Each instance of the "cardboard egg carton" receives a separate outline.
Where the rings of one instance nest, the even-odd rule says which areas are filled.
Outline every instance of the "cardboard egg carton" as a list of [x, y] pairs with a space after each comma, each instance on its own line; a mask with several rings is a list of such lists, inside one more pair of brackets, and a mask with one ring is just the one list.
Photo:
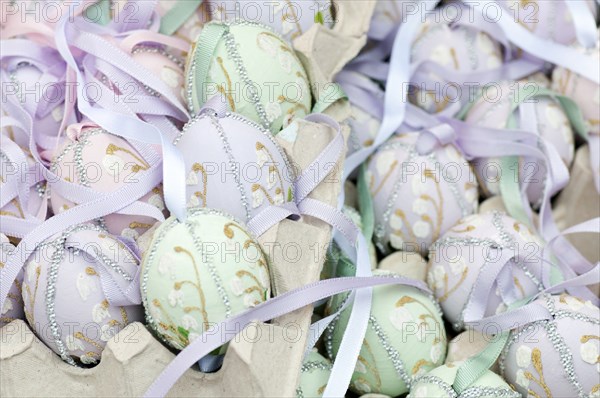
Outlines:
[[[163, 345], [139, 321], [129, 325], [107, 343], [99, 365], [89, 369], [80, 368], [69, 365], [39, 340], [24, 321], [17, 320], [0, 329], [0, 397], [141, 397], [155, 379], [176, 355]], [[194, 368], [188, 370], [168, 394], [172, 397], [295, 397], [312, 314], [312, 305], [265, 323], [256, 322], [243, 329], [229, 344], [221, 370], [206, 375]], [[270, 229], [258, 239], [269, 256], [273, 291], [277, 295], [318, 280], [332, 235], [331, 226], [320, 220], [305, 215], [300, 221], [285, 220]], [[366, 41], [366, 35], [375, 0], [338, 1], [338, 21], [332, 30], [319, 25], [314, 26], [294, 43], [301, 59], [314, 82], [321, 83], [329, 82], [345, 63], [356, 55]], [[331, 127], [298, 120], [298, 129], [289, 134], [279, 134], [277, 139], [295, 165], [304, 170], [330, 142], [337, 133]], [[343, 161], [339, 160], [326, 179], [308, 196], [336, 207], [342, 185], [341, 180]], [[351, 115], [346, 101], [340, 101], [325, 111], [334, 119], [341, 122]], [[342, 124], [343, 135], [347, 140], [349, 128]]]

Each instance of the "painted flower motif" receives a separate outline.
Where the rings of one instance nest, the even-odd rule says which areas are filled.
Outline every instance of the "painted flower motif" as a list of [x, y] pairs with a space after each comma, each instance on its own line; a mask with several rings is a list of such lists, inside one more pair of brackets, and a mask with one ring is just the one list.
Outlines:
[[66, 345], [68, 350], [72, 352], [78, 350], [82, 350], [84, 349], [83, 342], [72, 335], [67, 335], [65, 339], [65, 343]]
[[382, 177], [389, 171], [392, 165], [396, 160], [396, 154], [392, 151], [384, 151], [377, 156], [376, 165], [376, 169], [379, 176]]
[[184, 292], [180, 289], [172, 289], [168, 295], [168, 299], [169, 303], [172, 307], [181, 306], [183, 306]]
[[149, 309], [150, 315], [156, 323], [158, 323], [162, 322], [162, 315], [160, 309], [153, 305], [151, 305]]
[[428, 237], [431, 233], [431, 229], [430, 224], [427, 223], [421, 220], [417, 220], [413, 226], [413, 231], [416, 237], [420, 238], [424, 238]]
[[430, 350], [430, 358], [433, 363], [436, 364], [442, 359], [443, 352], [442, 351], [442, 344], [433, 344]]
[[57, 106], [53, 109], [51, 113], [53, 118], [55, 122], [60, 122], [63, 118], [64, 109], [64, 105], [60, 104], [62, 105]]
[[198, 198], [195, 194], [191, 194], [187, 204], [185, 205], [188, 207], [196, 207], [200, 206], [200, 202]]
[[[496, 309], [495, 312], [496, 315], [503, 313], [507, 310], [507, 305], [503, 303], [500, 303]], [[499, 296], [499, 294], [496, 295]]]
[[282, 115], [282, 113], [280, 104], [276, 102], [271, 102], [266, 105], [265, 109], [268, 122], [272, 122]]
[[269, 189], [273, 188], [278, 180], [278, 176], [277, 169], [273, 168], [275, 167], [274, 165], [272, 169], [271, 167], [269, 170], [268, 176], [267, 187]]
[[268, 288], [270, 287], [270, 279], [268, 274], [265, 270], [265, 269], [261, 267], [258, 271], [258, 276], [261, 283], [263, 287]]
[[356, 373], [366, 374], [367, 373], [367, 369], [363, 362], [361, 360], [357, 360], [354, 371]]
[[182, 323], [182, 326], [187, 330], [197, 330], [198, 328], [198, 321], [192, 316], [188, 314], [185, 314], [181, 319]]
[[391, 216], [389, 222], [390, 227], [395, 230], [399, 230], [403, 228], [403, 221], [402, 217], [401, 217], [394, 212]]
[[233, 277], [230, 283], [230, 284], [231, 291], [237, 296], [241, 296], [244, 292], [244, 288], [242, 280], [238, 277]]
[[428, 202], [426, 200], [419, 198], [417, 198], [413, 203], [412, 208], [413, 212], [418, 215], [423, 215], [427, 213], [428, 206]]
[[94, 322], [99, 323], [100, 323], [105, 319], [110, 317], [110, 315], [107, 308], [104, 304], [105, 303], [98, 303], [93, 307], [92, 312], [92, 318]]
[[430, 398], [430, 396], [426, 386], [424, 385], [418, 385], [410, 391], [410, 396], [413, 398]]
[[84, 364], [95, 364], [98, 362], [98, 358], [96, 357], [95, 353], [87, 353], [81, 356], [80, 357], [80, 361]]
[[294, 112], [290, 113], [289, 112], [284, 115], [283, 124], [283, 126], [284, 128], [290, 125], [294, 120], [296, 116], [296, 115]]
[[599, 347], [594, 341], [590, 340], [585, 343], [581, 344], [580, 349], [580, 353], [583, 360], [587, 363], [594, 365], [599, 361]]
[[165, 205], [161, 194], [154, 194], [148, 198], [148, 203], [152, 205], [161, 211], [165, 210]]
[[271, 57], [275, 57], [277, 54], [277, 47], [272, 38], [268, 36], [263, 34], [264, 35], [259, 35], [257, 38], [257, 43], [259, 48], [265, 52]]
[[11, 300], [7, 298], [2, 308], [1, 314], [3, 315], [7, 313], [12, 310], [13, 310], [13, 305], [12, 300]]
[[416, 175], [412, 178], [411, 183], [411, 187], [412, 191], [415, 196], [419, 196], [425, 193], [426, 189], [426, 183], [424, 178], [420, 175]]
[[127, 227], [128, 228], [124, 228], [121, 232], [121, 236], [134, 240], [137, 240], [139, 237], [139, 233], [134, 229]]
[[243, 299], [244, 305], [247, 308], [251, 308], [256, 306], [257, 305], [255, 297], [249, 294], [245, 294]]
[[280, 52], [278, 57], [280, 65], [285, 72], [289, 74], [292, 72], [292, 67], [293, 59], [292, 55], [288, 52]]
[[530, 382], [528, 378], [525, 375], [525, 373], [523, 369], [519, 369], [516, 373], [516, 383], [519, 385], [524, 388], [528, 388]]
[[490, 69], [494, 69], [500, 67], [502, 63], [501, 60], [498, 55], [494, 54], [490, 54], [487, 60], [487, 67]]
[[179, 73], [175, 70], [172, 68], [165, 66], [164, 65], [161, 71], [161, 78], [169, 87], [174, 88], [178, 87], [180, 83], [180, 79], [181, 77]]
[[435, 47], [432, 51], [430, 55], [430, 60], [431, 60], [443, 66], [452, 64], [452, 57], [451, 48], [444, 44]]
[[449, 263], [450, 269], [453, 275], [457, 276], [462, 274], [467, 267], [465, 262], [463, 258], [460, 257], [449, 260]]
[[199, 336], [200, 338], [200, 334], [193, 332], [189, 332], [188, 335], [188, 339], [190, 343], [197, 339]]
[[366, 380], [361, 380], [363, 379], [359, 380], [355, 380], [353, 383], [355, 388], [363, 394], [367, 394], [371, 392], [371, 387], [367, 384]]
[[119, 331], [112, 326], [107, 324], [101, 326], [101, 333], [100, 340], [104, 341], [104, 342], [108, 341], [114, 337], [118, 332]]
[[41, 267], [35, 262], [33, 262], [33, 261], [28, 264], [27, 269], [27, 276], [28, 282], [32, 283], [35, 279], [36, 278], [37, 270], [37, 269]]
[[566, 304], [571, 310], [576, 311], [580, 310], [584, 305], [584, 303], [578, 299], [574, 297], [570, 296], [564, 296], [564, 300]]
[[173, 276], [173, 271], [174, 265], [176, 260], [175, 259], [172, 255], [167, 253], [162, 256], [161, 257], [159, 261], [157, 269], [159, 273], [160, 274], [164, 276], [169, 275]]
[[444, 285], [444, 280], [446, 276], [446, 272], [443, 266], [439, 265], [438, 265], [434, 267], [432, 271], [433, 287], [440, 288]]
[[253, 208], [257, 208], [262, 205], [264, 199], [263, 196], [262, 192], [259, 190], [257, 190], [252, 193], [253, 202], [252, 203]]
[[283, 193], [281, 190], [277, 190], [279, 191], [274, 195], [273, 200], [276, 206], [277, 205], [281, 205], [285, 202]]
[[261, 149], [256, 149], [257, 163], [259, 167], [261, 167], [266, 163], [270, 161], [269, 155], [268, 154], [264, 148], [265, 147], [261, 145]]
[[121, 173], [125, 167], [125, 163], [123, 159], [116, 155], [110, 155], [108, 154], [103, 157], [102, 162], [103, 166], [110, 175], [114, 177], [120, 178]]
[[465, 200], [472, 205], [472, 207], [476, 209], [478, 205], [478, 191], [476, 187], [473, 187], [466, 190], [465, 191]]
[[96, 287], [93, 279], [89, 276], [82, 272], [77, 276], [76, 286], [80, 296], [83, 301], [87, 301], [87, 300], [91, 293], [96, 291]]
[[482, 52], [486, 54], [491, 54], [495, 53], [495, 48], [494, 44], [490, 38], [487, 34], [483, 32], [479, 32], [477, 35], [476, 41], [477, 45]]
[[525, 345], [520, 345], [516, 351], [516, 361], [517, 365], [521, 368], [527, 368], [531, 364], [531, 360], [532, 350], [529, 346]]
[[186, 185], [190, 186], [194, 186], [198, 184], [199, 183], [198, 178], [195, 172], [191, 170], [187, 177], [186, 181]]
[[407, 308], [403, 307], [396, 307], [390, 312], [389, 319], [392, 324], [397, 330], [402, 331], [405, 324], [414, 322], [414, 317]]
[[391, 234], [390, 235], [390, 244], [393, 248], [398, 250], [402, 250], [404, 246], [404, 240], [397, 234], [393, 233]]
[[465, 162], [463, 158], [456, 148], [452, 145], [446, 145], [445, 148], [446, 155], [447, 155], [451, 163], [452, 162], [461, 165]]

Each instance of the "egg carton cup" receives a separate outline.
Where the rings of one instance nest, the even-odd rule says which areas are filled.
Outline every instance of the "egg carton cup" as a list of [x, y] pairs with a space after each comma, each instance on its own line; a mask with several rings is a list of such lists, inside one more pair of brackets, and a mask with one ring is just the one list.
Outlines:
[[[46, 397], [50, 396], [73, 397], [141, 397], [163, 369], [174, 359], [175, 355], [155, 338], [142, 323], [136, 322], [129, 325], [108, 342], [99, 364], [89, 369], [75, 367], [68, 364], [41, 342], [24, 321], [16, 320], [0, 329], [0, 397]], [[312, 305], [278, 318], [269, 323], [254, 323], [239, 331], [227, 331], [238, 335], [230, 342], [221, 370], [207, 375], [195, 369], [189, 369], [171, 390], [168, 396], [227, 397], [237, 396], [250, 397], [295, 397], [312, 314]], [[319, 280], [327, 248], [332, 238], [331, 226], [322, 221], [305, 215], [300, 221], [284, 220], [267, 231], [258, 240], [270, 258], [273, 293], [277, 295]], [[338, 133], [330, 126], [297, 120], [297, 129], [276, 137], [295, 165], [304, 170]], [[335, 207], [341, 188], [342, 161], [338, 160], [337, 164], [325, 179], [309, 196]], [[350, 130], [343, 125], [342, 133], [346, 139]]]

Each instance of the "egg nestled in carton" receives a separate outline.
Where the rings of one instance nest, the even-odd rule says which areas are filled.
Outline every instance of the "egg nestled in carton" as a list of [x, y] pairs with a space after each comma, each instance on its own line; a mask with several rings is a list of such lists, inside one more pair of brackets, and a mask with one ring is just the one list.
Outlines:
[[301, 368], [300, 381], [296, 393], [297, 398], [314, 397], [319, 397], [323, 396], [324, 391], [331, 375], [332, 363], [327, 359], [321, 355], [314, 348], [304, 360]]
[[264, 3], [245, 0], [210, 0], [209, 6], [213, 20], [220, 21], [238, 21], [243, 20], [262, 23], [280, 34], [287, 40], [291, 42], [308, 30], [315, 24], [321, 24], [329, 28], [333, 26], [335, 22], [337, 7], [334, 0], [313, 0], [297, 2], [292, 2], [284, 0], [278, 0]]
[[26, 319], [37, 336], [66, 362], [73, 365], [81, 364], [89, 365], [98, 363], [107, 342], [130, 323], [144, 319], [139, 297], [139, 259], [134, 251], [117, 238], [96, 225], [83, 224], [71, 228], [46, 240], [39, 245], [26, 262], [23, 271], [22, 295]]
[[432, 289], [444, 312], [445, 318], [459, 331], [463, 326], [463, 311], [473, 292], [473, 287], [478, 279], [487, 272], [487, 268], [494, 266], [496, 261], [501, 261], [495, 250], [508, 250], [520, 255], [519, 259], [510, 259], [508, 265], [511, 275], [509, 280], [498, 278], [488, 296], [485, 316], [490, 316], [505, 311], [510, 302], [506, 303], [499, 289], [500, 283], [509, 283], [514, 286], [518, 292], [516, 299], [519, 300], [531, 297], [541, 289], [540, 281], [534, 276], [539, 274], [539, 264], [524, 261], [528, 256], [539, 255], [543, 247], [542, 242], [523, 224], [497, 211], [489, 213], [472, 215], [461, 220], [431, 246], [429, 255], [430, 263], [428, 278], [428, 285]]
[[204, 207], [222, 210], [245, 222], [270, 205], [283, 205], [294, 200], [293, 182], [295, 177], [294, 171], [285, 153], [270, 132], [258, 124], [236, 114], [219, 115], [209, 112], [203, 112], [190, 121], [184, 128], [174, 142], [184, 158], [185, 163], [187, 208]]
[[484, 398], [496, 398], [500, 397], [509, 398], [518, 398], [522, 396], [515, 391], [498, 375], [488, 370], [483, 372], [479, 378], [458, 395], [452, 385], [456, 377], [459, 368], [464, 362], [455, 362], [440, 366], [421, 376], [416, 379], [407, 398], [467, 398], [471, 397]]
[[[104, 193], [113, 192], [135, 180], [136, 174], [148, 170], [151, 166], [133, 144], [122, 138], [112, 134], [101, 128], [93, 125], [84, 125], [79, 128], [69, 128], [68, 133], [69, 137], [58, 151], [51, 165], [51, 171], [67, 182], [75, 184]], [[136, 240], [139, 235], [151, 227], [156, 220], [147, 216], [126, 215], [114, 213], [102, 217], [99, 221], [111, 233]], [[161, 186], [157, 186], [139, 200], [155, 207], [161, 212], [166, 212]], [[52, 190], [50, 202], [54, 213], [58, 214], [76, 205], [56, 190]]]
[[[17, 319], [25, 319], [22, 294], [23, 270], [20, 270], [14, 282], [9, 291], [3, 307], [0, 312], [0, 327], [1, 327]], [[4, 234], [0, 234], [0, 271], [3, 269], [7, 262], [9, 257], [15, 249], [15, 248]]]
[[172, 216], [153, 231], [151, 243], [144, 255], [142, 269], [141, 290], [148, 325], [165, 343], [176, 349], [182, 349], [215, 324], [266, 301], [271, 295], [268, 261], [256, 239], [247, 231], [246, 226], [224, 212], [196, 207], [188, 210], [187, 220], [181, 222]]
[[[411, 50], [411, 63], [432, 62], [453, 73], [469, 74], [471, 72], [478, 72], [496, 69], [502, 65], [502, 47], [486, 33], [473, 27], [459, 24], [451, 24], [446, 18], [438, 16], [436, 19], [432, 14], [426, 20], [413, 42]], [[428, 72], [419, 72], [419, 81], [426, 81], [428, 85], [421, 85], [415, 82], [414, 90], [409, 91], [409, 101], [430, 113], [437, 113], [447, 108], [456, 95], [452, 84], [433, 71]], [[452, 11], [452, 7], [448, 7], [448, 12]]]
[[[351, 379], [350, 390], [358, 394], [375, 393], [397, 396], [408, 392], [414, 377], [424, 373], [443, 364], [446, 351], [447, 341], [441, 313], [433, 297], [414, 287], [397, 285], [374, 288], [372, 306], [366, 335]], [[329, 356], [335, 359], [353, 307], [349, 306], [338, 315], [326, 331], [325, 344]], [[331, 314], [340, 308], [348, 297], [348, 294], [334, 296], [330, 301], [329, 307]], [[395, 275], [386, 271], [376, 270], [373, 275]]]
[[[465, 121], [470, 124], [498, 129], [505, 129], [512, 125], [516, 128], [529, 120], [522, 119], [527, 113], [520, 113], [522, 107], [529, 107], [533, 118], [537, 121], [535, 132], [556, 150], [558, 154], [568, 168], [574, 159], [574, 137], [570, 122], [558, 99], [548, 96], [538, 95], [538, 87], [545, 87], [535, 82], [504, 82], [486, 87], [479, 98], [474, 103], [465, 117]], [[539, 204], [543, 196], [547, 170], [543, 159], [525, 158], [520, 163], [519, 178], [520, 184], [526, 191], [527, 197], [532, 204]], [[473, 163], [480, 185], [485, 196], [500, 194], [499, 181], [502, 174], [500, 159], [477, 158]], [[519, 107], [515, 106], [515, 101], [525, 101]], [[528, 130], [527, 126], [522, 128]]]
[[500, 368], [505, 379], [523, 396], [586, 397], [595, 397], [600, 395], [600, 381], [599, 377], [600, 363], [600, 309], [590, 302], [565, 294], [558, 295], [545, 295], [537, 299], [537, 303], [545, 307], [552, 314], [552, 319], [533, 322], [511, 332], [508, 342], [500, 358]]
[[477, 185], [469, 164], [453, 144], [447, 145], [433, 149], [430, 153], [421, 155], [417, 151], [416, 146], [418, 134], [396, 135], [378, 148], [368, 162], [367, 181], [372, 196], [375, 215], [374, 239], [377, 246], [384, 253], [394, 250], [415, 251], [426, 255], [428, 247], [460, 219], [477, 211], [478, 201]]
[[[243, 21], [236, 22], [212, 22], [206, 25], [202, 33], [193, 45], [187, 60], [186, 69], [187, 101], [190, 111], [195, 115], [210, 97], [220, 94], [226, 98], [229, 109], [250, 119], [276, 134], [283, 128], [288, 126], [294, 118], [301, 118], [310, 113], [312, 102], [311, 88], [306, 72], [292, 48], [280, 35], [264, 25]], [[217, 41], [210, 40], [214, 32], [221, 32]]]

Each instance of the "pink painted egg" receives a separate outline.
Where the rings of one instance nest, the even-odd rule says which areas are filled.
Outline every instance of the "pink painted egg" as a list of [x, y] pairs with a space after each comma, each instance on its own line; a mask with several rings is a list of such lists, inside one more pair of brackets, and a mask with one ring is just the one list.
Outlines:
[[374, 239], [379, 249], [384, 253], [394, 250], [414, 251], [426, 254], [430, 245], [442, 235], [460, 219], [476, 211], [478, 204], [477, 184], [468, 163], [453, 145], [448, 145], [434, 149], [430, 154], [421, 155], [416, 151], [417, 133], [412, 133], [395, 136], [380, 147], [368, 162], [367, 179], [372, 197], [375, 215]]
[[[86, 126], [72, 133], [68, 140], [57, 153], [50, 169], [63, 180], [105, 193], [113, 192], [127, 184], [134, 182], [136, 174], [152, 167], [129, 142], [96, 126]], [[156, 220], [150, 217], [143, 216], [116, 214], [108, 214], [99, 221], [113, 234], [135, 239], [142, 233], [153, 225]], [[164, 213], [166, 213], [161, 186], [157, 186], [139, 200], [151, 204]], [[60, 213], [76, 205], [55, 190], [51, 192], [50, 203], [55, 214]]]
[[31, 328], [43, 342], [70, 364], [96, 364], [100, 359], [104, 347], [109, 340], [131, 322], [143, 320], [143, 307], [121, 297], [116, 292], [128, 292], [137, 297], [137, 303], [141, 302], [137, 281], [139, 268], [139, 259], [125, 244], [99, 227], [88, 223], [71, 228], [47, 240], [40, 245], [24, 265], [23, 296], [26, 318]]

